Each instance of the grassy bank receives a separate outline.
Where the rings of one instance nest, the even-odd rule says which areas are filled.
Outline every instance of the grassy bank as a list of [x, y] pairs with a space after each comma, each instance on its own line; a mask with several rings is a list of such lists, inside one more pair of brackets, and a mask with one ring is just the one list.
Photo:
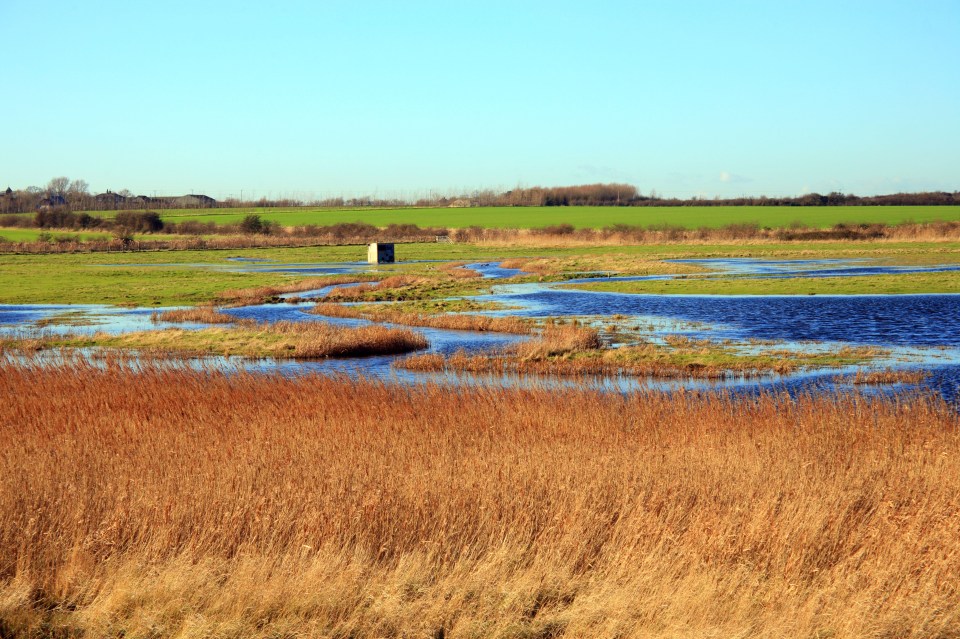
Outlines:
[[530, 320], [512, 317], [499, 317], [465, 314], [448, 314], [440, 305], [433, 307], [435, 312], [426, 312], [406, 311], [402, 308], [364, 307], [348, 306], [332, 303], [318, 303], [309, 311], [313, 314], [329, 317], [354, 318], [380, 322], [385, 322], [407, 326], [426, 327], [450, 330], [463, 330], [484, 332], [488, 331], [517, 334], [528, 334], [534, 331], [534, 323]]
[[6, 636], [445, 637], [948, 637], [960, 634], [957, 537], [960, 508], [960, 442], [956, 412], [934, 401], [762, 396], [750, 400], [563, 392], [428, 388], [404, 389], [310, 377], [298, 379], [111, 367], [26, 368], [0, 365], [0, 423], [18, 425], [0, 430], [0, 622]]
[[317, 322], [278, 322], [270, 324], [262, 324], [246, 321], [230, 326], [188, 330], [178, 328], [117, 334], [99, 333], [88, 336], [49, 337], [22, 339], [0, 339], [0, 350], [6, 349], [33, 351], [57, 348], [100, 348], [160, 355], [195, 356], [236, 356], [252, 358], [302, 359], [317, 359], [331, 357], [350, 357], [406, 353], [427, 347], [428, 343], [421, 335], [404, 329], [393, 329], [377, 325], [354, 328], [341, 327]]
[[499, 353], [471, 355], [459, 351], [448, 357], [436, 354], [415, 355], [396, 362], [397, 367], [412, 371], [433, 372], [558, 375], [562, 376], [623, 375], [660, 379], [722, 379], [730, 376], [751, 377], [791, 373], [801, 369], [811, 369], [861, 364], [889, 355], [889, 350], [873, 347], [844, 347], [833, 351], [788, 349], [781, 344], [716, 342], [708, 340], [692, 340], [686, 337], [668, 336], [664, 343], [636, 343], [610, 348], [605, 345], [596, 329], [567, 324], [545, 326], [535, 339], [523, 342]]
[[[381, 227], [391, 224], [415, 224], [421, 227], [464, 228], [474, 226], [489, 228], [535, 228], [561, 224], [570, 224], [577, 228], [600, 228], [619, 224], [642, 226], [669, 224], [687, 228], [718, 227], [734, 224], [754, 223], [769, 227], [787, 227], [796, 223], [815, 228], [827, 228], [839, 223], [879, 223], [894, 224], [907, 221], [922, 222], [960, 219], [960, 206], [868, 206], [846, 207], [836, 206], [814, 207], [689, 206], [685, 207], [511, 207], [371, 209], [277, 208], [180, 210], [160, 211], [162, 219], [176, 222], [189, 221], [212, 222], [219, 224], [238, 224], [247, 215], [254, 214], [283, 226], [328, 225], [340, 223], [361, 222]], [[94, 212], [98, 215], [112, 218], [117, 212]]]

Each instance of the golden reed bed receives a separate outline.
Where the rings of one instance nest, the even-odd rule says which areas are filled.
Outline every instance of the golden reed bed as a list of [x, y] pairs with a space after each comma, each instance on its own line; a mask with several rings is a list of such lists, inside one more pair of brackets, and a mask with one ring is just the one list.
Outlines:
[[47, 369], [5, 362], [0, 368], [0, 634], [6, 636], [267, 637], [957, 637], [960, 629], [960, 429], [957, 413], [936, 400], [762, 397], [746, 400], [694, 395], [619, 395], [576, 391], [409, 388], [315, 377], [293, 379], [147, 367], [138, 373], [120, 365], [67, 364]]

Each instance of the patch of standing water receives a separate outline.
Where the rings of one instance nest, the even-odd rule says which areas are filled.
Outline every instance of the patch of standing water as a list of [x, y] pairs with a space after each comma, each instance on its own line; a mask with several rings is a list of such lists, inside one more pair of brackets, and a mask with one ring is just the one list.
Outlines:
[[516, 268], [505, 268], [501, 267], [499, 262], [484, 262], [465, 265], [465, 268], [473, 270], [481, 274], [484, 278], [491, 279], [503, 279], [519, 275], [523, 273], [522, 269]]
[[953, 272], [960, 271], [960, 265], [954, 264], [924, 265], [873, 265], [870, 258], [819, 259], [813, 260], [768, 260], [741, 258], [727, 258], [723, 259], [686, 259], [668, 260], [669, 262], [692, 264], [715, 269], [713, 275], [735, 275], [739, 276], [784, 278], [805, 277], [869, 276], [873, 275]]

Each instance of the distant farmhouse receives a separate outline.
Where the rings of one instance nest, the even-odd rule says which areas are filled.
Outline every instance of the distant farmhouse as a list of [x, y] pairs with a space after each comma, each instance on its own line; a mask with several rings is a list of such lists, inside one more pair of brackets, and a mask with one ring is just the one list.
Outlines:
[[152, 202], [158, 203], [164, 208], [209, 208], [216, 205], [216, 200], [206, 195], [198, 194], [189, 194], [182, 196], [152, 198]]
[[16, 193], [9, 187], [7, 187], [6, 191], [0, 192], [0, 212], [6, 213], [15, 209]]
[[40, 210], [46, 210], [55, 207], [64, 206], [68, 203], [66, 199], [63, 195], [53, 194], [40, 200], [37, 207]]
[[171, 209], [176, 208], [211, 208], [216, 206], [217, 202], [214, 198], [201, 194], [189, 194], [181, 196], [174, 196], [152, 197], [142, 195], [134, 196], [126, 196], [109, 191], [94, 196], [94, 203], [98, 209], [153, 208]]
[[94, 207], [100, 209], [112, 209], [119, 208], [125, 204], [130, 199], [121, 195], [107, 190], [109, 191], [94, 196]]

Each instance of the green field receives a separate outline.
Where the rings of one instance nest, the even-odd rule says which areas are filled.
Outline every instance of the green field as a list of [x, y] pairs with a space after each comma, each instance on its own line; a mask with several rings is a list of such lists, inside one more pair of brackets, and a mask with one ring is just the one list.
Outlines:
[[0, 228], [0, 240], [4, 240], [12, 242], [35, 242], [42, 233], [46, 233], [55, 239], [59, 238], [84, 241], [109, 239], [112, 233], [106, 232], [85, 231], [81, 232], [52, 230], [48, 229], [20, 228]]
[[[0, 255], [0, 304], [61, 303], [94, 303], [157, 306], [194, 304], [214, 299], [222, 290], [284, 283], [309, 277], [275, 273], [240, 273], [195, 265], [234, 265], [226, 259], [237, 256], [268, 259], [283, 263], [312, 262], [355, 262], [365, 260], [365, 246], [334, 246], [326, 247], [37, 255]], [[496, 247], [467, 244], [400, 244], [397, 248], [399, 263], [382, 269], [388, 272], [416, 272], [432, 268], [436, 265], [412, 260], [468, 261], [500, 260], [515, 257], [557, 258], [560, 273], [599, 269], [632, 272], [639, 266], [648, 273], [650, 264], [661, 260], [691, 257], [748, 257], [788, 259], [839, 257], [871, 257], [898, 264], [956, 263], [960, 261], [960, 242], [801, 242], [751, 245], [719, 244], [559, 247]], [[637, 289], [632, 292], [757, 294], [787, 292], [768, 288], [775, 285], [768, 280], [716, 280], [714, 284], [693, 278], [672, 283], [670, 290]], [[924, 292], [957, 291], [960, 273], [925, 277], [893, 276], [883, 284], [888, 292]], [[860, 282], [848, 277], [839, 291], [828, 277], [803, 280], [778, 280], [808, 287], [796, 293], [882, 292], [873, 287], [879, 277]], [[682, 265], [661, 264], [659, 271], [682, 272]]]
[[[163, 219], [171, 222], [194, 221], [233, 224], [253, 213], [283, 226], [322, 225], [350, 222], [362, 222], [382, 227], [391, 224], [415, 224], [422, 227], [464, 228], [474, 226], [490, 228], [536, 228], [560, 224], [570, 224], [578, 228], [601, 228], [619, 224], [644, 227], [667, 224], [689, 228], [720, 227], [732, 224], [753, 223], [772, 228], [801, 224], [815, 228], [827, 228], [839, 223], [878, 223], [895, 224], [908, 221], [960, 220], [960, 206], [924, 207], [920, 206], [808, 207], [544, 207], [349, 209], [294, 208], [181, 210], [160, 211]], [[117, 212], [93, 212], [106, 217], [112, 217]]]

